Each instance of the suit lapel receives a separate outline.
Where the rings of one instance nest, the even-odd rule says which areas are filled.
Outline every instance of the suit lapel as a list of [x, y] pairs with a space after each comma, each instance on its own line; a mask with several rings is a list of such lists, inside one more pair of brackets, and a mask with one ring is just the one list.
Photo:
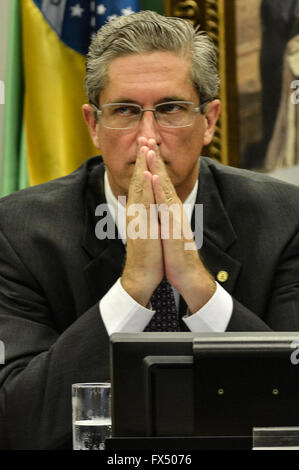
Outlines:
[[[200, 166], [199, 191], [198, 191], [196, 203], [203, 204], [203, 243], [199, 251], [202, 260], [211, 273], [220, 284], [230, 293], [232, 293], [240, 271], [241, 263], [232, 257], [228, 252], [231, 247], [237, 243], [237, 237], [228, 215], [222, 201], [211, 166], [208, 164], [209, 160], [201, 157]], [[192, 224], [193, 231], [195, 226], [194, 214], [193, 213]]]
[[[237, 243], [237, 238], [229, 217], [223, 205], [221, 197], [216, 183], [215, 178], [209, 165], [209, 160], [201, 156], [200, 161], [199, 188], [196, 199], [196, 204], [203, 204], [203, 243], [199, 250], [199, 254], [205, 266], [217, 281], [228, 292], [232, 295], [242, 264], [227, 253], [230, 247]], [[181, 316], [185, 315], [187, 308], [185, 300], [180, 296], [179, 312]], [[195, 211], [193, 211], [191, 226], [194, 233], [197, 222], [195, 219]], [[187, 329], [182, 321], [181, 326], [182, 330]]]
[[[86, 202], [85, 223], [82, 245], [84, 249], [90, 256], [90, 262], [84, 267], [84, 272], [94, 303], [104, 296], [105, 294], [121, 275], [125, 254], [125, 249], [122, 242], [118, 237], [118, 230], [115, 231], [115, 239], [110, 239], [106, 238], [101, 240], [96, 237], [95, 229], [99, 219], [95, 214], [96, 207], [100, 204], [106, 204], [104, 188], [104, 175], [105, 169], [104, 164], [94, 168], [90, 175], [87, 186], [85, 198]], [[113, 224], [115, 223], [110, 219]]]
[[110, 288], [117, 280], [121, 276], [125, 252], [121, 240], [109, 240], [108, 244], [101, 241], [102, 249], [92, 261], [85, 267], [84, 271], [94, 302], [95, 302], [102, 298]]

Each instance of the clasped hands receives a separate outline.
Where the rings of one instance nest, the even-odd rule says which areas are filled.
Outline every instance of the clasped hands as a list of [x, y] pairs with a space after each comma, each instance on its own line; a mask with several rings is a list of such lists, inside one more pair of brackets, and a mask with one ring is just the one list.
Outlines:
[[[186, 243], [194, 242], [190, 225], [184, 213], [183, 206], [168, 175], [166, 167], [159, 153], [159, 148], [154, 139], [148, 139], [140, 136], [137, 143], [137, 155], [134, 171], [130, 183], [126, 208], [127, 214], [126, 220], [127, 226], [127, 249], [126, 260], [121, 279], [122, 287], [140, 304], [146, 307], [154, 290], [165, 276], [171, 285], [177, 289], [184, 298], [191, 314], [199, 310], [214, 294], [216, 287], [215, 281], [202, 262], [197, 249], [186, 249]], [[148, 236], [143, 238], [128, 236], [128, 227], [135, 213], [133, 209], [142, 205], [144, 217], [140, 222], [146, 224]], [[153, 217], [152, 207], [159, 207], [163, 205], [169, 208], [169, 236], [164, 237], [161, 233], [161, 213], [158, 211], [158, 217]], [[174, 226], [181, 228], [181, 236], [173, 235]], [[179, 210], [170, 210], [174, 203]], [[153, 238], [150, 234], [150, 230], [157, 235]], [[179, 216], [182, 220], [176, 220]], [[156, 223], [157, 227], [152, 226]]]

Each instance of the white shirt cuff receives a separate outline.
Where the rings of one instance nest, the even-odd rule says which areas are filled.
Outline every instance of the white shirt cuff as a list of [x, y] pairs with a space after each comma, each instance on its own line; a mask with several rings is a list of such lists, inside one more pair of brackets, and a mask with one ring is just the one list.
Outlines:
[[[123, 288], [119, 278], [102, 299], [99, 303], [100, 312], [109, 337], [113, 333], [128, 332], [132, 333], [137, 332], [142, 332], [149, 323], [155, 312], [138, 304]], [[216, 291], [210, 300], [197, 312], [189, 316], [184, 316], [183, 320], [191, 332], [225, 332], [231, 317], [233, 309], [233, 300], [231, 296], [221, 285], [216, 282]]]
[[184, 316], [183, 320], [188, 327], [193, 332], [225, 332], [231, 317], [233, 309], [233, 300], [231, 296], [221, 285], [216, 282], [216, 290], [214, 294], [206, 304], [197, 312], [189, 316]]
[[143, 331], [151, 319], [155, 312], [140, 305], [130, 296], [122, 286], [119, 278], [116, 282], [99, 302], [100, 313], [109, 336], [117, 332], [126, 332], [130, 333]]

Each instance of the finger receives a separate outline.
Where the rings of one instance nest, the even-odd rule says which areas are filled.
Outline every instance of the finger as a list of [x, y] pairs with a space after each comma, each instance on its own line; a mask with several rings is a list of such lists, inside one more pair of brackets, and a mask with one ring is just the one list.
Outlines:
[[148, 151], [148, 147], [142, 143], [138, 143], [137, 146], [136, 162], [135, 163], [134, 173], [137, 172], [140, 174], [144, 171], [148, 170], [147, 164], [146, 155]]
[[144, 146], [140, 146], [140, 144], [137, 144], [137, 153], [136, 160], [132, 177], [130, 183], [128, 194], [128, 200], [135, 199], [136, 194], [142, 193], [143, 187], [143, 173], [148, 170], [146, 158], [146, 154], [148, 150], [148, 148]]
[[145, 171], [143, 175], [142, 188], [142, 193], [136, 193], [136, 187], [132, 189], [135, 197], [129, 200], [126, 206], [126, 216], [127, 238], [131, 237], [128, 231], [129, 224], [136, 218], [136, 211], [139, 216], [138, 220], [139, 228], [143, 234], [146, 233], [146, 238], [149, 239], [154, 232], [154, 239], [159, 239], [159, 231], [158, 218], [157, 214], [153, 208], [155, 205], [154, 195], [152, 185], [152, 176], [149, 171]]
[[152, 175], [152, 184], [155, 200], [158, 205], [164, 203], [163, 193], [162, 188], [160, 183], [160, 179], [159, 175], [155, 175]]
[[144, 175], [144, 203], [147, 207], [150, 204], [154, 203], [154, 195], [152, 183], [152, 175], [149, 171], [145, 171], [143, 177]]
[[174, 187], [169, 177], [163, 160], [159, 157], [155, 151], [149, 150], [147, 157], [148, 164], [149, 168], [153, 175], [159, 176], [159, 180], [155, 179], [155, 187], [157, 191], [159, 189], [157, 196], [161, 200], [169, 205], [174, 202], [179, 202], [179, 199], [177, 195]]
[[150, 138], [149, 140], [148, 138], [147, 146], [152, 150], [157, 150], [158, 148], [158, 146], [156, 140], [152, 138]]
[[[143, 164], [138, 162], [136, 171], [133, 175], [129, 190], [129, 197], [128, 201], [129, 205], [132, 203], [140, 203], [144, 204], [146, 208], [155, 203], [155, 202], [152, 184], [152, 176], [151, 172], [147, 168], [147, 164], [143, 162]], [[137, 157], [146, 161], [146, 155], [149, 150], [145, 145], [140, 150], [141, 156]]]
[[151, 144], [149, 139], [149, 149], [150, 149], [147, 155], [147, 161], [148, 167], [152, 174], [157, 174], [164, 177], [165, 178], [169, 179], [166, 167], [164, 162], [160, 154], [159, 146], [156, 143], [155, 145]]
[[[161, 239], [166, 240], [173, 239], [173, 229], [174, 219], [181, 219], [180, 215], [177, 214], [178, 210], [180, 211], [180, 207], [168, 201], [165, 197], [164, 191], [161, 182], [161, 177], [158, 175], [153, 175], [152, 179], [153, 185], [153, 189], [156, 203], [157, 203], [159, 221], [160, 223], [160, 231]], [[175, 225], [180, 227], [180, 220], [178, 224]], [[175, 209], [177, 213], [173, 213], [173, 209]], [[180, 233], [177, 234], [180, 236]]]
[[148, 139], [143, 136], [139, 137], [138, 137], [137, 141], [137, 145], [141, 147], [143, 146], [147, 146], [148, 144]]
[[152, 178], [152, 183], [154, 195], [156, 200], [157, 204], [166, 204], [169, 206], [174, 203], [180, 203], [180, 201], [175, 191], [171, 186], [170, 188], [164, 183], [163, 185], [163, 179], [161, 176], [157, 175], [153, 175]]
[[186, 242], [193, 241], [193, 234], [186, 214], [183, 205], [175, 193], [175, 197], [168, 197], [163, 187], [162, 180], [159, 175], [153, 175], [152, 180], [153, 190], [156, 203], [158, 207], [158, 212], [160, 223], [161, 238], [164, 240], [183, 240]]

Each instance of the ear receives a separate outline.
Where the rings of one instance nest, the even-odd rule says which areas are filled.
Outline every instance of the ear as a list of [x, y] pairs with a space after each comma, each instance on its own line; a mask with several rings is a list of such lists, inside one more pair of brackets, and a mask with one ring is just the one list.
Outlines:
[[217, 99], [207, 104], [207, 110], [204, 117], [205, 119], [206, 126], [204, 134], [204, 145], [208, 145], [211, 141], [213, 137], [215, 129], [215, 126], [218, 119], [220, 113], [221, 105], [220, 101]]
[[96, 117], [94, 108], [90, 105], [85, 103], [82, 107], [82, 111], [84, 119], [89, 130], [93, 143], [96, 148], [100, 149], [100, 145], [98, 131], [98, 123]]

